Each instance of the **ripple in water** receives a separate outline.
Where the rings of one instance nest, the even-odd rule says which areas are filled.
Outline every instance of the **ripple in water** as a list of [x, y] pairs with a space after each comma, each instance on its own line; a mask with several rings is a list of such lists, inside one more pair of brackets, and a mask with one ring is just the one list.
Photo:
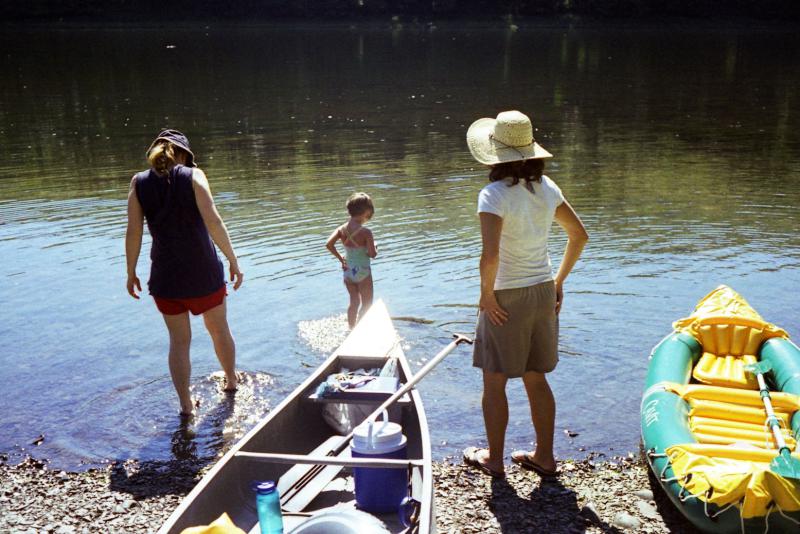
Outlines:
[[[158, 460], [170, 459], [185, 460], [212, 460], [220, 456], [270, 411], [288, 392], [280, 387], [274, 377], [265, 373], [239, 372], [239, 386], [235, 394], [224, 392], [224, 373], [217, 372], [195, 379], [191, 387], [192, 397], [198, 402], [194, 416], [187, 419], [177, 415], [177, 404], [173, 396], [164, 394], [167, 389], [172, 393], [172, 384], [167, 376], [120, 387], [87, 401], [79, 410], [83, 417], [65, 428], [69, 434], [54, 436], [41, 451], [46, 456], [72, 459], [74, 463], [90, 466], [121, 459]], [[96, 425], [97, 420], [117, 420], [115, 425]], [[50, 454], [47, 449], [57, 448], [57, 454]]]

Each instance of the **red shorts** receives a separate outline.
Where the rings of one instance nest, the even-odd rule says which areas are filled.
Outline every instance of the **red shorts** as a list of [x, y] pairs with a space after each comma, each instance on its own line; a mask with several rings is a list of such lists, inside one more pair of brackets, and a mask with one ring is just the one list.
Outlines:
[[195, 315], [200, 315], [221, 304], [227, 294], [225, 284], [220, 289], [208, 295], [201, 297], [177, 299], [171, 299], [154, 297], [157, 307], [162, 314], [167, 315], [176, 315], [190, 311]]

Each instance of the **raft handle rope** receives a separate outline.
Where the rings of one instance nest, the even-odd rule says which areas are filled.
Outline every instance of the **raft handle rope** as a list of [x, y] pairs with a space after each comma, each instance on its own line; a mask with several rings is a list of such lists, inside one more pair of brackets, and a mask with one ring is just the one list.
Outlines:
[[[713, 487], [710, 487], [706, 494], [707, 500], [704, 501], [704, 513], [706, 517], [713, 521], [716, 521], [718, 516], [725, 512], [732, 507], [736, 506], [737, 504], [741, 506], [743, 503], [744, 499], [740, 500], [738, 503], [732, 502], [716, 511], [715, 513], [711, 514], [708, 510], [708, 500], [713, 493]], [[744, 532], [743, 518], [742, 520], [743, 534]], [[740, 516], [741, 519], [741, 513]]]
[[[667, 469], [671, 468], [671, 462], [669, 461], [665, 463], [665, 464], [660, 474], [659, 478], [662, 483], [682, 482], [687, 481], [691, 479], [691, 473], [681, 476], [675, 476], [668, 478], [665, 477]], [[664, 457], [670, 458], [667, 454], [663, 454], [663, 458]], [[683, 492], [683, 485], [681, 490]], [[654, 453], [653, 456], [657, 456]]]
[[794, 523], [800, 526], [800, 521], [796, 520], [793, 518], [785, 514], [781, 508], [776, 504], [775, 506], [777, 509], [780, 515]]
[[765, 516], [765, 527], [764, 534], [767, 534], [769, 530], [769, 515], [776, 509], [781, 516], [799, 526], [800, 526], [800, 521], [796, 520], [793, 518], [785, 514], [778, 504], [773, 501], [768, 508], [767, 512]]
[[[664, 466], [659, 476], [661, 482], [665, 483], [689, 481], [692, 475], [693, 474], [689, 473], [683, 476], [676, 476], [669, 478], [665, 478], [666, 470], [670, 468], [671, 463], [667, 462]], [[646, 454], [650, 459], [657, 458], [669, 458], [668, 454], [664, 453], [656, 453], [656, 448], [650, 448]], [[682, 486], [681, 493], [685, 490]]]
[[[704, 513], [711, 521], [716, 521], [718, 516], [737, 504], [741, 507], [744, 503], [744, 499], [740, 500], [739, 503], [730, 503], [712, 514], [708, 511], [708, 503], [715, 490], [711, 485], [705, 494], [706, 499], [703, 506]], [[785, 514], [781, 508], [776, 503], [772, 502], [768, 508], [765, 518], [765, 527], [764, 534], [768, 534], [769, 528], [769, 515], [776, 509], [781, 516], [799, 526], [800, 522]], [[692, 473], [688, 473], [682, 477], [677, 477], [665, 478], [666, 470], [671, 466], [669, 461], [661, 471], [659, 478], [664, 483], [679, 481], [688, 483], [692, 477]], [[686, 494], [686, 487], [681, 485], [681, 489], [678, 495], [678, 499], [683, 503], [693, 498], [697, 499], [700, 495]], [[665, 453], [657, 453], [655, 447], [646, 451], [647, 457], [651, 459], [662, 458], [669, 458], [669, 455]], [[745, 530], [744, 520], [740, 513], [741, 532], [744, 534]]]
[[686, 485], [691, 481], [692, 477], [692, 473], [688, 473], [683, 480], [684, 484], [681, 485], [681, 489], [678, 495], [678, 498], [682, 503], [685, 502], [691, 498], [696, 498], [699, 496], [692, 494], [686, 495], [686, 489], [687, 491]]
[[767, 508], [767, 511], [765, 515], [765, 527], [764, 534], [768, 534], [769, 530], [769, 516], [770, 514], [773, 510], [774, 505], [774, 501], [772, 501]]
[[[666, 482], [667, 481], [665, 478], [666, 470], [670, 468], [670, 462], [666, 462], [661, 472], [659, 477], [662, 482]], [[675, 477], [674, 477], [672, 478], [677, 478]]]
[[[716, 521], [718, 516], [737, 504], [734, 502], [722, 507], [711, 515], [708, 509], [708, 503], [714, 492], [713, 486], [710, 486], [705, 494], [706, 499], [703, 506], [705, 515], [712, 521]], [[693, 473], [688, 473], [683, 476], [678, 476], [667, 478], [665, 477], [666, 471], [672, 463], [667, 462], [661, 472], [659, 479], [664, 483], [678, 482], [687, 483], [691, 481]], [[683, 503], [693, 498], [697, 499], [700, 495], [686, 494], [686, 486], [682, 484], [677, 497]], [[665, 453], [656, 453], [654, 448], [647, 453], [650, 458], [661, 458], [665, 457], [669, 458], [669, 455]], [[743, 499], [737, 503], [741, 506], [744, 501]], [[744, 533], [744, 525], [742, 520], [742, 532]]]

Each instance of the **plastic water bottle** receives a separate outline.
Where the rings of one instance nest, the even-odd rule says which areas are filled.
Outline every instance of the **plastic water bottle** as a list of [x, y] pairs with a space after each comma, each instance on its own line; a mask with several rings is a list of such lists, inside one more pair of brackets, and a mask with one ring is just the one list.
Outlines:
[[284, 530], [278, 489], [274, 481], [265, 481], [253, 483], [253, 488], [256, 493], [256, 505], [260, 529], [261, 534], [283, 534]]

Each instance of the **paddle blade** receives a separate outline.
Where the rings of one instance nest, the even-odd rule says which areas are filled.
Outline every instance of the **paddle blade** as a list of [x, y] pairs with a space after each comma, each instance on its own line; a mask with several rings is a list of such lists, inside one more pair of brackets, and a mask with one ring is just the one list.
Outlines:
[[761, 361], [751, 364], [749, 364], [744, 367], [745, 371], [749, 372], [753, 374], [765, 374], [772, 370], [772, 364], [768, 361]]
[[778, 456], [775, 457], [770, 463], [770, 470], [784, 478], [800, 480], [800, 460], [792, 456], [788, 448], [783, 448]]

